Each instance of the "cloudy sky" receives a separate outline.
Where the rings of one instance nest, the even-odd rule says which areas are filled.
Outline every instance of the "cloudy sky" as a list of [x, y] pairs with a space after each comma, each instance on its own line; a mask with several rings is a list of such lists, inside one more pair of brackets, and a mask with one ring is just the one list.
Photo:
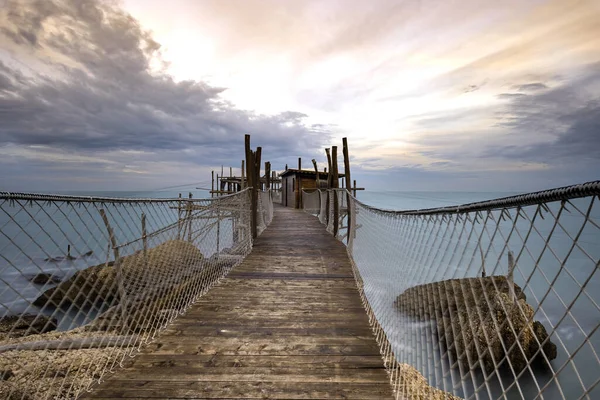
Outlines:
[[251, 133], [253, 146], [262, 145], [264, 158], [278, 170], [302, 157], [307, 168], [314, 157], [324, 166], [326, 146], [341, 145], [341, 137], [348, 137], [354, 176], [366, 189], [407, 190], [528, 191], [600, 179], [600, 0], [368, 0], [166, 0], [20, 0], [0, 0], [0, 190], [24, 191], [146, 189], [210, 180], [210, 171], [223, 165], [238, 167], [243, 156], [243, 134]]

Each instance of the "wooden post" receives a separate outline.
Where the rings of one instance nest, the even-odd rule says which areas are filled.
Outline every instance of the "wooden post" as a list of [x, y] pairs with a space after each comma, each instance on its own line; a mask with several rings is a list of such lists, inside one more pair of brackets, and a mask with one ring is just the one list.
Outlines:
[[255, 196], [256, 192], [256, 183], [254, 182], [255, 176], [254, 170], [256, 165], [255, 162], [255, 155], [250, 146], [250, 135], [245, 135], [246, 168], [247, 182], [248, 180], [248, 187], [251, 188], [250, 196], [251, 198], [251, 207], [250, 211], [251, 215], [250, 220], [250, 231], [253, 238], [255, 238], [257, 230], [256, 223], [257, 197]]
[[270, 162], [265, 162], [265, 172], [266, 184], [266, 188], [268, 191], [271, 187], [271, 183], [270, 178], [271, 180]]
[[211, 171], [211, 199], [214, 195], [214, 182], [215, 184], [214, 177], [214, 171], [215, 170]]
[[329, 224], [330, 216], [331, 193], [330, 189], [332, 188], [332, 162], [331, 157], [330, 150], [331, 149], [327, 148], [325, 149], [328, 163], [328, 168], [326, 172], [328, 171], [327, 180], [327, 189], [326, 212], [326, 224], [328, 225]]
[[258, 146], [254, 156], [255, 158], [254, 174], [253, 180], [255, 184], [255, 188], [253, 190], [253, 213], [252, 217], [254, 222], [253, 225], [253, 238], [256, 238], [258, 235], [257, 230], [258, 198], [258, 193], [260, 189], [260, 174], [261, 158], [262, 148]]
[[[192, 243], [192, 202], [188, 200], [187, 209], [187, 215], [188, 235], [188, 242]], [[191, 201], [193, 195], [190, 191], [188, 197]]]
[[508, 268], [507, 281], [509, 292], [509, 296], [515, 303], [517, 302], [517, 298], [515, 293], [514, 284], [514, 271], [515, 265], [514, 256], [513, 252], [509, 250], [508, 253]]
[[357, 189], [356, 191], [357, 187], [356, 180], [353, 180], [353, 196], [356, 197], [357, 193]]
[[351, 232], [351, 209], [350, 205], [351, 199], [350, 193], [351, 183], [350, 169], [349, 156], [349, 151], [347, 142], [347, 138], [342, 138], [343, 144], [344, 170], [347, 193], [346, 197], [347, 201], [346, 209], [347, 207], [347, 243], [350, 244]]
[[147, 265], [147, 254], [148, 244], [147, 240], [146, 221], [146, 217], [145, 213], [142, 213], [141, 216], [142, 237], [143, 247], [144, 264]]
[[[178, 207], [178, 228], [177, 239], [180, 240], [181, 238], [181, 212], [182, 214], [181, 200], [182, 196], [180, 192], [179, 194]], [[218, 177], [217, 175], [217, 179], [218, 181]]]
[[245, 160], [242, 160], [241, 163], [241, 190], [245, 189], [246, 185], [245, 184]]
[[320, 188], [320, 175], [318, 169], [317, 164], [315, 159], [312, 159], [312, 161], [316, 176], [316, 184], [318, 191]]
[[[339, 203], [338, 198], [337, 191], [333, 190], [333, 216], [334, 220], [333, 231], [333, 236], [337, 237], [339, 229]], [[333, 167], [332, 180], [333, 180], [332, 185], [335, 189], [339, 188], [339, 179], [337, 161], [337, 146], [332, 146], [332, 169]]]
[[296, 208], [303, 209], [302, 188], [302, 181], [301, 174], [302, 164], [300, 156], [298, 159], [298, 170], [299, 172], [297, 176], [297, 183], [298, 187], [297, 196], [297, 201]]
[[101, 216], [109, 235], [110, 244], [113, 250], [114, 257], [115, 259], [114, 264], [114, 268], [116, 272], [116, 276], [117, 280], [123, 324], [125, 326], [127, 326], [127, 300], [126, 293], [124, 285], [122, 267], [121, 269], [120, 260], [119, 249], [117, 245], [116, 238], [110, 224], [107, 216], [103, 208], [98, 210]]

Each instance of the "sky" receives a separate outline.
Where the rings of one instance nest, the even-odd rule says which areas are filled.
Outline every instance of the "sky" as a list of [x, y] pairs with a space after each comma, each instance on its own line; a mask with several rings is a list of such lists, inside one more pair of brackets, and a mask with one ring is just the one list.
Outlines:
[[348, 137], [352, 175], [366, 190], [532, 191], [600, 179], [600, 0], [369, 0], [166, 0], [0, 0], [0, 191], [49, 192], [67, 190], [145, 190], [210, 180], [210, 171], [230, 166], [238, 170], [244, 155], [244, 134], [252, 134], [252, 147], [262, 146], [263, 161], [271, 161], [273, 171], [295, 166], [300, 156], [306, 169], [314, 157], [322, 168], [326, 166], [325, 147], [342, 146], [342, 137]]

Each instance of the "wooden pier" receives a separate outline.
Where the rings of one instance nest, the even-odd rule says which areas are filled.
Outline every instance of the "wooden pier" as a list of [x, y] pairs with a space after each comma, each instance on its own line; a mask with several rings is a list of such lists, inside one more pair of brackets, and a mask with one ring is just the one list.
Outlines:
[[358, 293], [345, 247], [326, 232], [316, 218], [297, 210], [276, 205], [273, 222], [255, 242], [252, 253], [218, 285], [197, 301], [195, 305], [173, 323], [127, 367], [118, 371], [84, 397], [99, 399], [132, 398], [176, 399], [384, 399], [393, 397], [388, 376]]

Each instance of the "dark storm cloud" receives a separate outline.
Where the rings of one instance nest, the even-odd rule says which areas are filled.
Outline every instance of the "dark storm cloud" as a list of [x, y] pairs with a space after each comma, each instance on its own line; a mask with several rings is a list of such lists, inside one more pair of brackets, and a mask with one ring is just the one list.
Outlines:
[[[8, 1], [0, 15], [0, 40], [17, 49], [15, 54], [35, 54], [51, 71], [32, 72], [25, 75], [16, 67], [0, 62], [0, 145], [41, 145], [71, 149], [80, 152], [123, 150], [181, 150], [214, 148], [222, 150], [234, 141], [241, 144], [243, 133], [252, 133], [254, 145], [261, 144], [273, 151], [283, 151], [300, 154], [320, 147], [329, 140], [330, 134], [326, 126], [304, 124], [305, 115], [289, 111], [271, 117], [237, 109], [219, 97], [224, 89], [212, 87], [202, 82], [185, 81], [177, 82], [161, 70], [160, 45], [130, 16], [112, 4], [93, 0], [42, 0], [24, 2]], [[243, 155], [233, 154], [235, 160]]]
[[[510, 128], [515, 144], [492, 150], [486, 155], [499, 154], [508, 158], [552, 164], [592, 162], [600, 164], [600, 90], [600, 65], [595, 64], [589, 67], [586, 73], [579, 78], [542, 92], [513, 98], [506, 109], [499, 114], [501, 118], [501, 126]], [[519, 145], [518, 135], [539, 135], [551, 138], [534, 145]]]

